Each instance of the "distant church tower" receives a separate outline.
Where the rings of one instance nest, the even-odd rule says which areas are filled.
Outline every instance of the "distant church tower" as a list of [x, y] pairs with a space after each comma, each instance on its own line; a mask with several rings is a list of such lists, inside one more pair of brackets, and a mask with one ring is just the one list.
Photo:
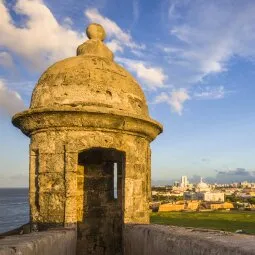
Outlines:
[[149, 223], [149, 213], [148, 206], [151, 190], [150, 144], [162, 130], [162, 125], [150, 118], [144, 94], [136, 80], [124, 69], [113, 61], [113, 54], [103, 43], [106, 35], [104, 29], [99, 24], [92, 24], [86, 29], [89, 40], [78, 47], [76, 56], [57, 62], [44, 72], [33, 91], [30, 108], [23, 112], [16, 114], [13, 118], [13, 124], [25, 134], [31, 138], [30, 149], [29, 185], [30, 199], [30, 221], [40, 229], [60, 226], [77, 228], [77, 254], [105, 254], [109, 255], [122, 254], [122, 231], [125, 223]]

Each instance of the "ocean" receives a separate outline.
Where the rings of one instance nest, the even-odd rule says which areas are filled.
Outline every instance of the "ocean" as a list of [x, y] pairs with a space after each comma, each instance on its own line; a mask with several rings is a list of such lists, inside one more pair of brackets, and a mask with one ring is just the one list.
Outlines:
[[26, 188], [0, 188], [0, 233], [2, 233], [16, 228], [28, 222], [29, 220], [29, 210], [28, 193], [28, 189]]
[[[16, 228], [20, 226], [29, 222], [29, 208], [28, 193], [28, 189], [26, 188], [0, 188], [0, 233], [2, 233]], [[115, 197], [117, 197], [117, 191], [115, 188], [114, 191]]]

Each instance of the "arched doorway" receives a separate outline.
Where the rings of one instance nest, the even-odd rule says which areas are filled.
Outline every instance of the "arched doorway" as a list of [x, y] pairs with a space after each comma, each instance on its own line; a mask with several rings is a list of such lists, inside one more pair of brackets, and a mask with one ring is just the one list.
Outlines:
[[77, 254], [87, 254], [108, 255], [122, 254], [122, 235], [123, 219], [122, 214], [123, 192], [124, 188], [123, 186], [125, 159], [125, 153], [114, 149], [94, 148], [79, 153], [78, 156], [77, 181], [77, 214], [78, 218], [77, 227]]

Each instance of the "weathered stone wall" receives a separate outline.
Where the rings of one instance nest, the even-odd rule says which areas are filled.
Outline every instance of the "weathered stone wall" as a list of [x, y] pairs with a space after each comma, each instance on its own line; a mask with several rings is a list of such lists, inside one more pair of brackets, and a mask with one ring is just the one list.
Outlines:
[[[40, 230], [48, 227], [78, 225], [78, 250], [94, 250], [90, 247], [97, 247], [102, 250], [96, 254], [112, 254], [111, 249], [121, 249], [121, 241], [115, 241], [121, 239], [123, 223], [149, 223], [149, 219], [150, 173], [150, 152], [149, 141], [145, 138], [127, 133], [120, 133], [112, 131], [90, 131], [85, 129], [59, 130], [58, 129], [32, 133], [30, 148], [30, 194], [31, 222], [38, 224]], [[125, 155], [120, 176], [122, 190], [118, 192], [120, 205], [116, 205], [115, 201], [108, 202], [107, 197], [113, 192], [110, 174], [103, 176], [107, 169], [100, 169], [103, 165], [86, 162], [84, 166], [89, 170], [88, 175], [81, 174], [78, 159], [80, 154], [95, 148], [117, 150]], [[94, 207], [97, 203], [98, 210]], [[97, 233], [93, 230], [97, 229]]]
[[[124, 255], [167, 255], [171, 254], [176, 255], [233, 255], [255, 255], [255, 236], [236, 234], [226, 232], [178, 227], [171, 226], [149, 225], [134, 225], [130, 224], [125, 226], [124, 237]], [[9, 236], [0, 239], [0, 255], [23, 255], [76, 255], [76, 231], [73, 229], [60, 229], [58, 230], [51, 230], [40, 232], [29, 233], [31, 234]]]
[[167, 255], [171, 254], [186, 255], [249, 255], [255, 254], [255, 236], [236, 234], [226, 232], [178, 227], [171, 226], [151, 225], [125, 225], [124, 238], [124, 255]]
[[74, 255], [76, 248], [76, 231], [73, 229], [63, 229], [61, 230], [53, 230], [41, 232], [34, 232], [29, 234], [21, 235], [17, 235], [5, 237], [0, 239], [0, 255], [45, 255]]
[[107, 132], [82, 130], [53, 130], [45, 132], [39, 132], [32, 135], [30, 147], [30, 201], [32, 222], [50, 224], [48, 223], [67, 225], [77, 222], [77, 176], [78, 156], [79, 152], [93, 148], [104, 148], [115, 149], [125, 153], [125, 163], [123, 193], [123, 219], [124, 223], [149, 223], [149, 210], [148, 212], [150, 173], [150, 154], [149, 141], [145, 138], [124, 133]]

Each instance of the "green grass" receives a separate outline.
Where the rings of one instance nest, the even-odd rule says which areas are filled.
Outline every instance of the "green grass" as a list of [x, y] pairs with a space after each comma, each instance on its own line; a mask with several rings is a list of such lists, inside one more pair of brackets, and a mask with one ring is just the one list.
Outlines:
[[225, 231], [235, 232], [236, 230], [241, 229], [247, 233], [251, 234], [255, 234], [255, 212], [238, 212], [230, 211], [226, 212], [222, 211], [216, 211], [212, 212], [160, 212], [151, 214], [151, 223], [157, 224], [168, 225], [173, 225], [178, 226], [200, 228], [215, 229]]

